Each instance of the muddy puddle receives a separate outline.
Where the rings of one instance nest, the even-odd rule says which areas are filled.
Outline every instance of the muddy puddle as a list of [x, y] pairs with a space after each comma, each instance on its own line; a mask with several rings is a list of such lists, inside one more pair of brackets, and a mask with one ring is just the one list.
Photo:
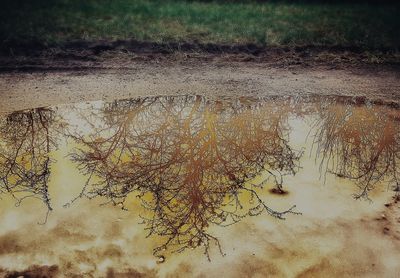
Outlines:
[[399, 205], [391, 200], [400, 189], [400, 110], [358, 99], [346, 98], [282, 98], [176, 96], [129, 99], [110, 102], [92, 102], [20, 111], [1, 116], [0, 122], [0, 275], [9, 277], [41, 275], [45, 277], [190, 277], [292, 277], [329, 276], [396, 277], [400, 272], [400, 236], [397, 218], [390, 222], [384, 208]]

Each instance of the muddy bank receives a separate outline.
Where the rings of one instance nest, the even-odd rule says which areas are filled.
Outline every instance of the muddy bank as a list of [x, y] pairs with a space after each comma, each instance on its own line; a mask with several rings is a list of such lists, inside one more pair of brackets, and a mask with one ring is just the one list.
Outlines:
[[169, 54], [178, 52], [187, 53], [201, 53], [205, 56], [211, 54], [247, 54], [262, 57], [268, 57], [288, 55], [296, 53], [300, 56], [304, 58], [322, 53], [330, 53], [338, 55], [345, 53], [361, 57], [370, 54], [376, 54], [382, 57], [393, 58], [397, 57], [399, 63], [398, 50], [392, 48], [331, 45], [301, 45], [285, 46], [261, 45], [252, 43], [242, 44], [228, 44], [189, 42], [164, 42], [142, 41], [131, 39], [129, 40], [75, 40], [63, 43], [46, 43], [39, 41], [5, 41], [0, 47], [0, 55], [5, 57], [17, 55], [31, 57], [41, 55], [47, 55], [59, 53], [80, 53], [84, 52], [96, 55], [110, 51], [118, 51], [142, 54]]
[[275, 53], [289, 52], [291, 50], [298, 52], [308, 52], [315, 53], [325, 51], [336, 53], [344, 52], [361, 53], [367, 50], [384, 53], [396, 53], [395, 49], [386, 47], [377, 48], [371, 47], [369, 48], [357, 46], [346, 46], [334, 45], [328, 46], [308, 45], [286, 46], [267, 46], [253, 43], [241, 44], [228, 44], [189, 42], [164, 42], [142, 41], [133, 39], [125, 40], [104, 40], [74, 40], [63, 43], [46, 43], [39, 41], [7, 41], [0, 46], [0, 53], [4, 55], [11, 54], [18, 54], [29, 55], [42, 53], [48, 50], [57, 49], [61, 51], [74, 51], [91, 50], [95, 54], [111, 50], [124, 50], [139, 53], [154, 53], [167, 54], [175, 52], [198, 52], [220, 54], [233, 54], [244, 53], [257, 55], [270, 52]]
[[234, 63], [254, 63], [276, 68], [286, 68], [290, 67], [303, 68], [319, 67], [332, 69], [361, 68], [368, 68], [373, 70], [390, 69], [398, 71], [400, 67], [400, 54], [398, 50], [386, 48], [369, 48], [334, 46], [316, 46], [312, 45], [296, 46], [262, 46], [254, 44], [239, 44], [161, 43], [131, 40], [119, 40], [115, 41], [105, 40], [95, 41], [77, 40], [62, 44], [44, 44], [40, 42], [12, 42], [3, 43], [0, 47], [0, 72], [21, 71], [73, 70], [82, 69], [90, 70], [94, 68], [131, 68], [133, 63], [141, 62], [152, 63], [176, 63], [193, 64], [205, 62], [226, 65]]
[[[381, 68], [376, 70], [361, 68], [342, 69], [312, 68], [273, 68], [261, 63], [240, 62], [224, 64], [216, 62], [180, 62], [166, 61], [157, 63], [157, 59], [151, 63], [127, 61], [125, 56], [121, 56], [106, 67], [102, 64], [99, 68], [70, 70], [75, 66], [67, 63], [64, 67], [69, 67], [51, 71], [17, 72], [3, 72], [0, 76], [0, 112], [7, 112], [29, 108], [93, 100], [109, 100], [142, 96], [196, 94], [213, 96], [222, 95], [253, 95], [257, 96], [270, 95], [327, 95], [360, 96], [375, 100], [398, 103], [400, 98], [400, 71]], [[124, 68], [125, 63], [130, 65]]]

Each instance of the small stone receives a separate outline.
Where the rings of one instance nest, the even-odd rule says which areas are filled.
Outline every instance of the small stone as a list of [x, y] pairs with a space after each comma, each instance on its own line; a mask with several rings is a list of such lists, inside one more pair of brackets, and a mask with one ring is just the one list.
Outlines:
[[160, 264], [165, 262], [165, 256], [161, 255], [162, 256], [158, 256], [157, 263]]
[[376, 220], [387, 220], [386, 215], [384, 214], [382, 214], [381, 217], [376, 218]]

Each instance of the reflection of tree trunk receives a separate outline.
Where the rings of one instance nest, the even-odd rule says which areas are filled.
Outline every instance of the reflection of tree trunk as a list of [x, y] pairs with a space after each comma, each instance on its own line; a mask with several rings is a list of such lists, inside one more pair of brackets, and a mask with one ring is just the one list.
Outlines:
[[13, 195], [19, 203], [26, 198], [31, 197], [42, 199], [49, 211], [52, 209], [48, 192], [48, 183], [50, 172], [50, 162], [49, 153], [55, 145], [54, 132], [52, 128], [55, 120], [55, 114], [53, 110], [41, 108], [20, 112], [15, 112], [0, 120], [0, 188], [3, 193], [7, 192]]
[[393, 110], [386, 108], [382, 108], [350, 105], [344, 106], [331, 105], [320, 111], [321, 117], [320, 128], [316, 136], [315, 142], [318, 146], [318, 152], [322, 155], [323, 161], [321, 165], [325, 165], [328, 171], [335, 173], [337, 176], [355, 180], [360, 188], [361, 191], [354, 197], [358, 198], [363, 197], [368, 199], [368, 193], [379, 182], [386, 180], [395, 187], [399, 184], [400, 160], [400, 124], [390, 117]]
[[[277, 186], [281, 188], [284, 174], [295, 174], [299, 157], [290, 147], [287, 142], [286, 127], [287, 111], [276, 109], [276, 104], [262, 106], [256, 103], [235, 101], [225, 103], [217, 101], [209, 101], [200, 97], [167, 97], [165, 98], [151, 98], [138, 101], [119, 101], [106, 105], [91, 125], [96, 127], [89, 136], [72, 136], [81, 146], [80, 150], [72, 154], [73, 159], [85, 173], [96, 177], [96, 182], [88, 182], [81, 194], [89, 197], [104, 196], [114, 203], [123, 205], [128, 194], [134, 191], [138, 193], [141, 198], [143, 206], [148, 209], [149, 215], [142, 218], [150, 235], [155, 234], [166, 237], [167, 241], [154, 252], [168, 247], [181, 251], [189, 247], [204, 245], [207, 255], [211, 240], [219, 246], [218, 240], [207, 232], [209, 224], [228, 225], [238, 222], [246, 215], [256, 215], [264, 211], [278, 218], [292, 212], [292, 208], [283, 212], [277, 212], [269, 208], [258, 195], [257, 188], [264, 185], [251, 185], [247, 182], [263, 171], [271, 174]], [[254, 207], [244, 211], [243, 196], [248, 196], [256, 202]]]

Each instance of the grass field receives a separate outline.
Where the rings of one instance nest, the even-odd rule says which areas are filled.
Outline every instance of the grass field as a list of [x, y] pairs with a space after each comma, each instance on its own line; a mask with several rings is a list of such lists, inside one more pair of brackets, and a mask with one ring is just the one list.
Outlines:
[[0, 39], [1, 43], [22, 42], [63, 43], [70, 40], [129, 39], [158, 42], [189, 42], [238, 44], [253, 43], [264, 46], [293, 46], [306, 45], [329, 46], [354, 46], [364, 48], [383, 48], [398, 49], [400, 45], [400, 4], [366, 4], [358, 3], [348, 4], [344, 3], [334, 4], [314, 2], [288, 2], [280, 1], [264, 2], [242, 1], [227, 1], [119, 0], [84, 0], [10, 1], [6, 0], [0, 11]]

